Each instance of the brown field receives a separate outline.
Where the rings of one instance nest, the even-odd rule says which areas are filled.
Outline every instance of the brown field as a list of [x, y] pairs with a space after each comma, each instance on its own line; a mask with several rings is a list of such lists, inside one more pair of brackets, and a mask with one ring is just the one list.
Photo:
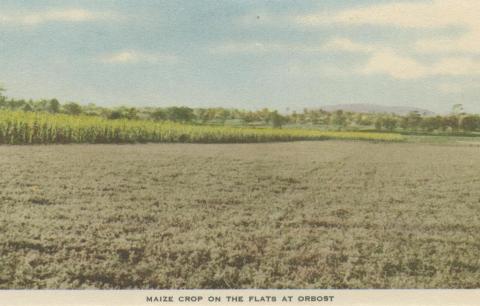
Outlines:
[[192, 144], [0, 146], [0, 288], [361, 288], [480, 288], [480, 146], [410, 143], [382, 144], [359, 142], [324, 141], [287, 143], [210, 145]]

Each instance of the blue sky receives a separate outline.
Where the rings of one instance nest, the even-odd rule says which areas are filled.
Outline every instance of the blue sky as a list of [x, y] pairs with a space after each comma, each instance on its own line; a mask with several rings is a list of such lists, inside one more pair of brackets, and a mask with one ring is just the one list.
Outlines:
[[438, 112], [448, 112], [453, 104], [462, 103], [468, 111], [480, 113], [480, 0], [442, 0], [408, 1], [381, 0], [267, 1], [256, 0], [178, 1], [117, 0], [91, 1], [26, 1], [0, 0], [0, 82], [7, 90], [7, 95], [20, 98], [49, 98], [108, 106], [119, 105], [160, 106], [183, 105], [194, 107], [220, 106], [253, 109], [268, 107], [280, 110], [348, 103], [368, 103], [422, 107]]

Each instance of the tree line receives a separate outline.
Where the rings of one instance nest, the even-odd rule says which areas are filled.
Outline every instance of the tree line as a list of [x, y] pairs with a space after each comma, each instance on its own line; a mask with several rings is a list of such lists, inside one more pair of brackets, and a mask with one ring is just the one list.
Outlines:
[[170, 121], [196, 124], [266, 126], [281, 127], [285, 125], [303, 127], [320, 127], [328, 129], [345, 130], [365, 130], [411, 132], [444, 133], [480, 132], [480, 116], [476, 114], [470, 114], [463, 112], [461, 105], [456, 104], [449, 115], [424, 116], [418, 112], [411, 112], [405, 116], [391, 113], [366, 113], [350, 112], [339, 110], [331, 112], [320, 109], [305, 109], [299, 112], [294, 111], [287, 114], [281, 114], [277, 111], [266, 108], [254, 111], [248, 110], [220, 108], [192, 108], [184, 106], [160, 107], [117, 107], [111, 108], [98, 106], [94, 104], [83, 105], [75, 102], [61, 103], [56, 99], [29, 100], [8, 98], [3, 94], [4, 90], [0, 87], [0, 109], [13, 110], [19, 110], [27, 112], [38, 112], [59, 113], [71, 115], [79, 115], [98, 116], [110, 119], [120, 119], [166, 121]]

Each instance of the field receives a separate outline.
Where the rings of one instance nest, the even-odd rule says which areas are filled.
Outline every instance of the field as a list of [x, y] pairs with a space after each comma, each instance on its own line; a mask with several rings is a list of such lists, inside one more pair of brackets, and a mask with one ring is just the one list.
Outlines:
[[392, 142], [406, 140], [402, 135], [391, 133], [339, 132], [299, 129], [259, 128], [216, 126], [186, 124], [164, 121], [158, 122], [147, 120], [110, 120], [92, 116], [77, 116], [58, 114], [40, 113], [16, 111], [16, 112], [0, 110], [0, 144], [25, 144], [92, 143], [177, 143], [244, 143], [313, 140], [340, 139]]
[[480, 288], [480, 147], [476, 144], [376, 143], [348, 141], [322, 141], [257, 144], [162, 144], [106, 145], [0, 146], [0, 288], [392, 288]]

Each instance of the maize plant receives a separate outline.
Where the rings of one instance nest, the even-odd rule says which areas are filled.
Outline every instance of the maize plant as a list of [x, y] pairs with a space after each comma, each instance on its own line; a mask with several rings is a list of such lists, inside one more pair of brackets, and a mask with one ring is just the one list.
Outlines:
[[130, 120], [124, 119], [112, 120], [91, 116], [74, 116], [70, 115], [1, 110], [0, 115], [0, 144], [21, 144], [86, 143], [149, 143], [174, 142], [197, 143], [237, 143], [270, 142], [305, 140], [319, 140], [334, 139], [384, 141], [401, 141], [405, 138], [399, 134], [387, 133], [344, 132], [309, 130], [303, 129], [284, 129], [216, 126], [185, 124], [166, 121], [162, 122], [143, 120]]

